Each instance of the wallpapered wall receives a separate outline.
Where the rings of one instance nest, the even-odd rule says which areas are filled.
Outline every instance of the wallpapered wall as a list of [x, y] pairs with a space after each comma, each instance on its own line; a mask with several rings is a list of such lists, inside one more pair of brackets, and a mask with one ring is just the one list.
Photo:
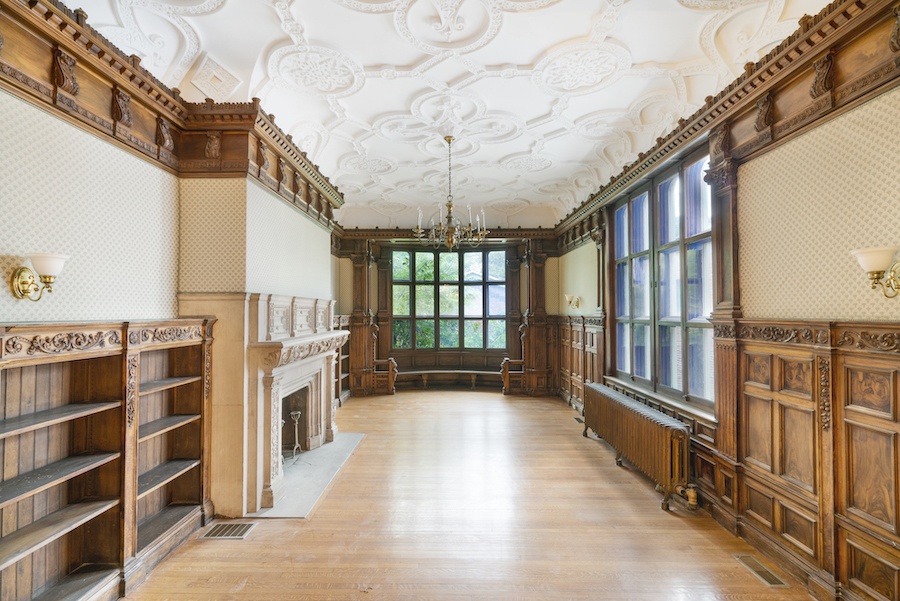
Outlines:
[[738, 213], [742, 307], [746, 318], [884, 320], [900, 320], [900, 299], [887, 299], [869, 287], [867, 278], [849, 251], [860, 247], [900, 246], [900, 114], [900, 87], [857, 108], [740, 167], [738, 175]]
[[252, 180], [247, 181], [247, 273], [246, 277], [247, 291], [320, 298], [333, 298], [332, 285], [331, 237], [329, 231], [312, 222], [274, 194]]
[[[0, 238], [0, 322], [160, 319], [176, 316], [178, 225], [178, 185], [176, 177], [7, 93], [0, 90], [0, 216], [3, 234]], [[36, 303], [14, 298], [9, 288], [9, 279], [27, 252], [57, 252], [71, 255], [51, 294]]]
[[245, 179], [208, 179], [182, 179], [179, 183], [181, 200], [180, 217], [181, 246], [180, 275], [180, 290], [184, 292], [246, 292], [246, 235], [247, 227], [246, 204], [248, 183]]

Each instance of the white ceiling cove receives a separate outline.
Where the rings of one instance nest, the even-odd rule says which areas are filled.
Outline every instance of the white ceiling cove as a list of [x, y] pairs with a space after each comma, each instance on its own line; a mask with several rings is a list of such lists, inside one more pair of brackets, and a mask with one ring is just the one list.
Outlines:
[[447, 149], [444, 136], [453, 134], [453, 194], [458, 213], [485, 210], [489, 227], [551, 227], [654, 143], [739, 75], [745, 63], [757, 60], [794, 31], [801, 16], [819, 12], [825, 0], [361, 0], [79, 0], [91, 25], [126, 53], [141, 56], [143, 65], [188, 100], [245, 101], [255, 97], [345, 196], [346, 205], [335, 214], [342, 227], [413, 227], [419, 207], [427, 224], [447, 195]]

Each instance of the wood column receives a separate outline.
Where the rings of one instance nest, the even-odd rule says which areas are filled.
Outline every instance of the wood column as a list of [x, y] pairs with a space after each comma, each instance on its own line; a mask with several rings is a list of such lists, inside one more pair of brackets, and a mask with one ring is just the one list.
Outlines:
[[549, 349], [552, 333], [548, 321], [545, 302], [545, 270], [547, 255], [535, 240], [530, 240], [528, 244], [525, 257], [526, 273], [527, 307], [521, 326], [525, 375], [525, 392], [529, 395], [541, 395], [550, 393], [550, 358]]
[[373, 373], [374, 359], [374, 348], [372, 336], [375, 330], [375, 318], [369, 309], [369, 269], [373, 256], [367, 251], [351, 254], [353, 269], [353, 308], [350, 318], [350, 390], [353, 395], [368, 395], [373, 393], [374, 387]]
[[716, 459], [715, 491], [716, 497], [714, 515], [721, 524], [733, 532], [737, 531], [737, 517], [740, 513], [740, 495], [736, 489], [737, 465], [740, 459], [738, 450], [739, 430], [739, 402], [740, 389], [736, 324], [741, 315], [738, 265], [737, 194], [737, 166], [731, 157], [730, 126], [727, 122], [711, 131], [709, 140], [710, 166], [704, 178], [711, 188], [714, 308], [710, 320], [714, 325], [715, 412], [717, 424], [715, 445]]
[[519, 335], [518, 328], [522, 321], [522, 317], [520, 300], [522, 259], [519, 255], [517, 247], [509, 247], [506, 252], [507, 278], [507, 340], [508, 358], [515, 360], [522, 360], [522, 345]]
[[389, 251], [383, 253], [375, 260], [377, 267], [377, 291], [378, 307], [376, 315], [376, 323], [379, 329], [376, 346], [376, 354], [373, 359], [380, 357], [385, 359], [391, 355], [391, 337], [390, 333], [392, 310], [392, 259]]

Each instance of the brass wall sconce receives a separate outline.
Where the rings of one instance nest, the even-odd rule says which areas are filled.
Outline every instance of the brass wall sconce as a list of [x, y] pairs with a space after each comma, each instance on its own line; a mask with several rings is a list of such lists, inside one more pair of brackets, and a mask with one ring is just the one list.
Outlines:
[[[41, 299], [44, 291], [53, 292], [52, 285], [62, 270], [69, 255], [50, 253], [31, 253], [25, 255], [31, 262], [34, 270], [27, 267], [19, 267], [13, 274], [11, 281], [11, 287], [14, 295], [20, 299], [27, 299], [35, 302]], [[43, 286], [38, 286], [37, 277]]]
[[571, 308], [578, 308], [580, 305], [580, 297], [575, 295], [565, 294], [565, 298], [568, 306]]
[[[885, 297], [893, 298], [900, 294], [900, 261], [894, 261], [894, 256], [900, 248], [896, 247], [881, 247], [877, 248], [860, 249], [851, 251], [858, 261], [863, 270], [867, 273], [872, 289], [880, 287]], [[885, 279], [885, 272], [888, 273]]]

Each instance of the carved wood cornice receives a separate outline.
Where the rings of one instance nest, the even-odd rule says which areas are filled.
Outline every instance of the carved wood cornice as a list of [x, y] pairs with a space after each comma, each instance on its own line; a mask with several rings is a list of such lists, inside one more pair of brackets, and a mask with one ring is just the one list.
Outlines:
[[[834, 87], [834, 70], [828, 57], [839, 59], [842, 44], [887, 18], [894, 20], [894, 28], [888, 43], [893, 52], [900, 52], [900, 8], [892, 5], [896, 0], [835, 0], [813, 17], [804, 17], [796, 31], [756, 63], [748, 63], [742, 75], [715, 96], [707, 97], [705, 104], [688, 118], [679, 120], [678, 127], [667, 135], [657, 139], [655, 146], [648, 151], [640, 154], [638, 160], [627, 166], [557, 225], [555, 231], [560, 237], [602, 207], [614, 201], [671, 159], [681, 157], [709, 136], [711, 140], [718, 128], [726, 127], [726, 119], [733, 123], [736, 118], [752, 112], [752, 123], [756, 123], [758, 111], [763, 124], [769, 121], [770, 134], [759, 135], [750, 140], [741, 140], [731, 153], [735, 157], [743, 158], [807, 126], [812, 122], [900, 75], [900, 57], [884, 63], [838, 87]], [[817, 56], [821, 62], [817, 90], [820, 96], [798, 115], [789, 115], [781, 122], [765, 107], [756, 104], [768, 95], [790, 85], [803, 69], [814, 70], [813, 61]], [[717, 161], [714, 155], [711, 159], [713, 183], [725, 186], [735, 172], [715, 170]], [[831, 48], [839, 48], [836, 56], [831, 53]], [[766, 132], [754, 127], [749, 131]]]
[[[71, 11], [55, 0], [0, 0], [5, 16], [0, 22], [0, 40], [6, 28], [17, 31], [17, 46], [12, 52], [8, 46], [0, 60], [0, 86], [32, 103], [45, 105], [65, 117], [182, 177], [253, 177], [287, 200], [301, 212], [330, 229], [333, 225], [333, 209], [343, 205], [343, 196], [274, 121], [274, 117], [263, 112], [257, 99], [249, 103], [190, 103], [183, 101], [178, 90], [166, 87], [142, 67], [138, 56], [127, 56], [87, 24], [83, 11]], [[263, 163], [251, 164], [247, 147], [258, 141], [266, 146]], [[274, 169], [283, 160], [283, 176], [279, 181]], [[289, 191], [286, 182], [296, 184]], [[301, 179], [309, 186], [299, 185]]]

